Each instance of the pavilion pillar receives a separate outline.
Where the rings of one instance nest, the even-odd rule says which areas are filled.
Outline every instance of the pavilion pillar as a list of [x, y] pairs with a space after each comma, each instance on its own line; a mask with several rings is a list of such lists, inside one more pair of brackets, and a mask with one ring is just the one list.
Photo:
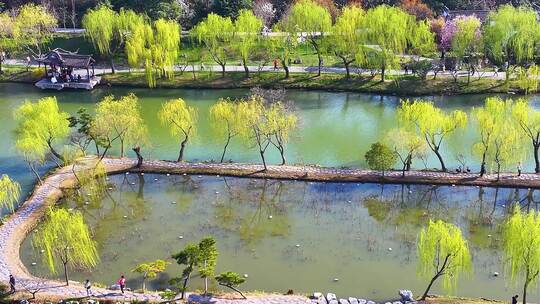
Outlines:
[[88, 67], [86, 68], [87, 72], [87, 77], [89, 83], [90, 81], [90, 75]]

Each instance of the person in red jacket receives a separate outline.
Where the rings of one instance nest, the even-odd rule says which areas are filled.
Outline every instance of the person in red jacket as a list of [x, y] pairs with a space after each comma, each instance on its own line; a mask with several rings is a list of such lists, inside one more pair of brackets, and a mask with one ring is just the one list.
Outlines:
[[117, 283], [120, 287], [122, 294], [124, 294], [125, 283], [126, 281], [124, 275], [122, 275], [120, 279], [119, 279]]

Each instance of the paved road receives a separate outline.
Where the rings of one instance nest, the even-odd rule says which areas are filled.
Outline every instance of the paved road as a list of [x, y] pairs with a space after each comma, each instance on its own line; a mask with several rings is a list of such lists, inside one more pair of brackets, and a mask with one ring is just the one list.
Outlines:
[[[43, 184], [36, 187], [33, 194], [0, 228], [0, 281], [6, 283], [9, 274], [14, 274], [20, 286], [30, 290], [40, 289], [39, 294], [62, 297], [82, 297], [86, 294], [83, 286], [75, 281], [68, 287], [61, 282], [46, 280], [32, 276], [20, 259], [19, 252], [20, 246], [26, 237], [36, 226], [47, 207], [55, 203], [62, 195], [62, 189], [74, 185], [75, 179], [70, 166], [58, 170], [47, 177]], [[167, 173], [176, 174], [216, 174], [257, 178], [267, 178], [321, 181], [363, 182], [381, 182], [381, 173], [368, 170], [328, 168], [305, 166], [269, 166], [265, 172], [261, 165], [234, 163], [221, 164], [199, 163], [180, 163], [164, 161], [145, 161], [141, 169], [134, 169], [136, 161], [132, 159], [103, 159], [108, 174], [117, 174], [127, 172]], [[515, 186], [540, 188], [540, 174], [524, 174], [519, 177], [511, 173], [501, 174], [501, 181], [494, 175], [487, 175], [481, 178], [474, 174], [462, 173], [458, 174], [450, 173], [422, 171], [411, 171], [401, 178], [401, 172], [386, 172], [385, 182], [403, 183], [455, 184], [485, 186]], [[138, 294], [129, 292], [123, 295], [116, 291], [94, 288], [94, 296], [101, 299], [121, 300], [160, 301], [160, 296], [154, 293]], [[309, 303], [305, 297], [264, 296], [266, 297], [251, 297], [249, 301], [238, 301], [242, 303], [259, 304], [281, 303], [288, 304], [302, 304]], [[235, 301], [214, 298], [213, 303], [220, 304], [233, 304]], [[83, 167], [88, 164], [85, 159], [81, 166]]]
[[[192, 72], [193, 70], [198, 71], [212, 71], [220, 74], [222, 68], [218, 65], [201, 65], [199, 64], [195, 66], [176, 66], [174, 71], [179, 71]], [[317, 73], [318, 69], [316, 66], [295, 66], [297, 65], [289, 67], [290, 73]], [[476, 74], [472, 78], [476, 77], [496, 79], [504, 79], [506, 74], [503, 72], [496, 73], [492, 71], [488, 71]], [[256, 72], [260, 71], [265, 72], [284, 73], [283, 68], [275, 69], [271, 66], [265, 66], [261, 67], [257, 66], [248, 66], [249, 70], [252, 72]], [[329, 74], [345, 74], [346, 72], [345, 68], [337, 67], [323, 67], [321, 72]], [[111, 69], [107, 66], [100, 65], [94, 69], [97, 76], [110, 73]], [[226, 72], [244, 72], [244, 67], [240, 65], [226, 65]], [[371, 74], [370, 70], [351, 68], [351, 74], [366, 76], [370, 76]], [[117, 73], [123, 73], [137, 71], [142, 72], [144, 69], [133, 69], [123, 66], [119, 66], [115, 68]], [[9, 59], [3, 64], [8, 65], [26, 66], [25, 60]], [[404, 75], [406, 74], [404, 70], [390, 70], [385, 73], [388, 75]], [[437, 77], [452, 77], [451, 72], [439, 72]], [[462, 71], [458, 73], [457, 77], [467, 77], [467, 71]], [[86, 70], [75, 70], [75, 74], [86, 75]], [[432, 77], [435, 73], [432, 72], [428, 73], [428, 77]], [[37, 65], [32, 65], [33, 67], [37, 67]]]

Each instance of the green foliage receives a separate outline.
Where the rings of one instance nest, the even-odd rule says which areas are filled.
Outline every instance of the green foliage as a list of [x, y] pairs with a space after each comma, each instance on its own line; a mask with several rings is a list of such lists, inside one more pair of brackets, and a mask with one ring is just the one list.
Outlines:
[[237, 289], [238, 286], [242, 284], [246, 281], [246, 279], [242, 277], [237, 273], [228, 271], [230, 272], [224, 272], [219, 275], [215, 277], [216, 280], [220, 285], [225, 286], [232, 289], [236, 291], [245, 299], [247, 299], [246, 298], [241, 291]]
[[138, 28], [145, 23], [144, 17], [130, 10], [121, 9], [120, 12], [116, 12], [106, 5], [99, 5], [98, 7], [89, 10], [84, 16], [82, 20], [82, 25], [86, 30], [86, 34], [101, 55], [111, 60], [111, 67], [114, 74], [114, 66], [112, 62], [114, 55], [123, 48], [130, 34], [132, 34], [136, 28]]
[[152, 25], [145, 23], [139, 23], [133, 27], [132, 33], [126, 43], [126, 52], [130, 66], [137, 68], [144, 66], [148, 83], [151, 88], [156, 86], [157, 79], [165, 76], [170, 79], [174, 74], [174, 66], [178, 59], [180, 50], [180, 25], [175, 21], [159, 19]]
[[259, 40], [261, 31], [263, 27], [263, 23], [261, 19], [254, 15], [252, 11], [248, 10], [241, 10], [234, 24], [235, 28], [235, 38], [232, 40], [233, 46], [241, 56], [243, 64], [246, 70], [246, 76], [249, 76], [248, 63], [249, 58], [256, 47]]
[[178, 137], [178, 136], [182, 137], [180, 151], [178, 161], [182, 161], [184, 149], [188, 141], [192, 139], [196, 134], [197, 112], [195, 108], [188, 106], [184, 100], [180, 98], [176, 99], [170, 100], [162, 105], [162, 107], [158, 114], [158, 117], [162, 124], [169, 128], [171, 135]]
[[56, 159], [63, 161], [62, 155], [54, 149], [54, 145], [62, 142], [67, 139], [69, 132], [69, 114], [60, 111], [56, 97], [45, 97], [34, 103], [27, 101], [14, 111], [14, 115], [17, 125], [15, 132], [17, 137], [15, 146], [17, 150], [28, 162], [39, 163], [44, 163], [48, 150], [52, 153]]
[[419, 235], [417, 247], [418, 261], [418, 270], [419, 274], [432, 279], [422, 299], [424, 299], [435, 280], [442, 276], [443, 278], [443, 287], [450, 292], [454, 289], [461, 273], [471, 271], [471, 258], [468, 245], [466, 241], [463, 237], [460, 229], [454, 225], [440, 220], [434, 222], [430, 220], [427, 228], [423, 228]]
[[383, 175], [385, 171], [390, 170], [395, 163], [397, 159], [396, 153], [390, 148], [382, 143], [378, 142], [371, 145], [370, 149], [366, 152], [365, 157], [367, 164], [370, 169], [375, 170], [382, 171]]
[[384, 142], [393, 149], [403, 166], [402, 169], [403, 174], [411, 169], [413, 159], [424, 155], [428, 147], [424, 139], [419, 136], [419, 135], [404, 128], [397, 128], [389, 131], [385, 137]]
[[3, 175], [0, 179], [0, 207], [5, 208], [12, 212], [15, 210], [15, 205], [19, 199], [20, 195], [21, 188], [19, 183], [11, 179], [7, 175]]
[[[14, 24], [14, 19], [8, 12], [0, 13], [0, 52], [5, 52], [14, 49], [16, 46], [16, 41], [13, 36]], [[2, 63], [3, 58], [0, 58], [0, 63]]]
[[399, 8], [385, 5], [381, 5], [367, 11], [364, 18], [362, 35], [365, 35], [364, 42], [363, 51], [357, 55], [357, 61], [362, 64], [375, 65], [379, 67], [382, 71], [382, 79], [384, 82], [384, 72], [389, 68], [394, 68], [399, 66], [399, 55], [405, 52], [406, 49], [410, 47], [418, 53], [424, 54], [434, 50], [434, 36], [429, 27], [425, 21], [416, 21], [415, 17], [406, 13]]
[[[538, 22], [536, 13], [533, 9], [522, 7], [517, 8], [510, 5], [503, 5], [496, 11], [489, 14], [488, 19], [485, 24], [484, 31], [485, 51], [489, 58], [500, 64], [506, 62], [510, 65], [525, 65], [533, 60], [539, 41], [540, 26]], [[511, 69], [507, 69], [506, 81], [510, 78]]]
[[361, 47], [363, 44], [361, 33], [364, 15], [364, 11], [358, 6], [354, 5], [350, 5], [343, 8], [341, 15], [337, 19], [332, 29], [332, 35], [330, 38], [333, 48], [334, 54], [342, 60], [347, 69], [348, 74], [349, 72], [348, 65], [356, 60], [358, 56], [362, 56], [365, 55], [361, 51]]
[[33, 239], [33, 245], [37, 248], [44, 250], [43, 259], [53, 274], [57, 272], [58, 263], [63, 265], [66, 282], [69, 286], [69, 281], [67, 269], [69, 264], [76, 269], [89, 269], [95, 266], [99, 260], [96, 243], [92, 239], [88, 228], [84, 221], [82, 214], [76, 211], [70, 212], [64, 209], [57, 209], [49, 208], [47, 212], [45, 222], [41, 225], [40, 230], [35, 232]]
[[522, 212], [517, 204], [512, 215], [503, 226], [503, 238], [504, 250], [508, 271], [510, 274], [511, 280], [516, 282], [521, 279], [524, 279], [524, 290], [522, 299], [525, 304], [527, 299], [526, 293], [529, 285], [536, 283], [540, 272], [540, 216], [538, 211]]
[[521, 136], [519, 128], [512, 116], [513, 100], [508, 100], [504, 101], [499, 97], [491, 97], [486, 99], [485, 106], [474, 110], [473, 114], [476, 118], [478, 124], [480, 136], [479, 141], [473, 146], [473, 152], [482, 160], [482, 167], [481, 172], [484, 173], [486, 164], [490, 161], [494, 163], [494, 167], [499, 175], [501, 168], [518, 162], [523, 154]]
[[533, 149], [533, 154], [535, 161], [535, 172], [538, 173], [540, 172], [540, 158], [538, 152], [540, 148], [540, 112], [534, 107], [525, 99], [518, 99], [513, 103], [512, 110], [512, 116], [519, 126], [524, 135], [531, 141]]
[[222, 67], [222, 71], [223, 77], [225, 72], [225, 66], [230, 56], [230, 47], [235, 35], [235, 27], [230, 17], [224, 17], [211, 13], [204, 20], [199, 23], [192, 29], [191, 34], [195, 37], [199, 44], [203, 44], [214, 61]]
[[152, 279], [156, 277], [159, 273], [163, 272], [170, 263], [166, 261], [157, 259], [159, 260], [157, 260], [152, 262], [142, 263], [135, 267], [132, 271], [133, 272], [139, 273], [143, 275], [142, 290], [144, 294], [146, 288], [145, 283], [147, 278]]
[[449, 114], [445, 113], [440, 109], [434, 106], [433, 102], [419, 100], [413, 101], [404, 100], [398, 109], [397, 114], [398, 121], [404, 124], [405, 127], [415, 131], [420, 136], [426, 139], [428, 146], [438, 157], [441, 164], [441, 170], [446, 171], [444, 161], [439, 151], [442, 143], [445, 138], [460, 128], [464, 128], [467, 122], [467, 115], [462, 111], [456, 110]]
[[319, 60], [319, 76], [321, 71], [323, 49], [321, 45], [324, 37], [331, 29], [332, 25], [332, 18], [327, 8], [326, 8], [311, 0], [301, 0], [295, 3], [294, 3], [284, 21], [285, 28], [294, 38], [298, 36], [305, 36], [315, 52], [316, 52]]
[[521, 90], [527, 95], [531, 93], [535, 93], [538, 92], [540, 73], [540, 68], [536, 64], [532, 64], [529, 68], [521, 67], [517, 68], [517, 72], [518, 84]]
[[211, 237], [205, 237], [197, 244], [187, 244], [185, 249], [171, 257], [180, 265], [186, 265], [182, 274], [182, 278], [177, 278], [172, 280], [173, 285], [179, 285], [180, 280], [184, 280], [181, 290], [183, 299], [187, 284], [192, 272], [197, 268], [201, 277], [205, 279], [214, 275], [215, 268], [218, 252], [217, 253], [216, 241]]
[[227, 99], [220, 98], [218, 102], [211, 106], [209, 112], [209, 118], [211, 122], [211, 126], [214, 133], [217, 138], [221, 138], [225, 137], [226, 141], [221, 158], [221, 162], [223, 162], [228, 146], [231, 140], [241, 134], [245, 133], [247, 117], [246, 108], [241, 106], [240, 103]]
[[104, 156], [111, 147], [114, 142], [120, 141], [120, 156], [125, 157], [125, 145], [131, 144], [138, 145], [146, 141], [147, 130], [140, 113], [140, 109], [137, 97], [133, 94], [129, 94], [116, 100], [112, 95], [104, 97], [96, 106], [96, 114], [91, 127], [91, 132], [96, 138], [100, 138], [103, 141], [106, 148], [102, 155]]
[[13, 36], [17, 44], [25, 48], [35, 56], [40, 56], [45, 45], [52, 39], [54, 31], [58, 24], [56, 19], [43, 5], [25, 4], [19, 10], [15, 18], [13, 25]]

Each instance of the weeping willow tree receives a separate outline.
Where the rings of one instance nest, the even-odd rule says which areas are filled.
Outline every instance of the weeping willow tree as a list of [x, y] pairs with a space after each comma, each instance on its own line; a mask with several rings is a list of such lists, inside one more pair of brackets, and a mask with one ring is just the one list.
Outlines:
[[8, 175], [3, 175], [0, 179], [0, 207], [7, 209], [12, 213], [15, 209], [15, 205], [19, 199], [20, 195], [21, 188], [19, 183], [11, 179]]
[[140, 23], [133, 27], [132, 34], [126, 44], [126, 52], [130, 66], [136, 68], [144, 67], [147, 81], [151, 88], [155, 87], [158, 78], [166, 77], [172, 79], [174, 75], [174, 66], [179, 56], [180, 48], [180, 26], [176, 21], [170, 20], [159, 19], [151, 25], [147, 23]]
[[443, 112], [440, 108], [435, 107], [434, 103], [427, 101], [418, 100], [411, 102], [405, 99], [401, 104], [397, 111], [397, 119], [404, 124], [405, 127], [418, 133], [417, 134], [425, 139], [429, 147], [437, 157], [440, 163], [442, 171], [447, 171], [442, 154], [440, 152], [441, 145], [446, 138], [457, 130], [465, 127], [467, 120], [467, 116], [465, 112], [458, 110], [448, 113]]
[[47, 212], [45, 221], [39, 230], [34, 234], [33, 241], [33, 245], [37, 248], [44, 250], [43, 259], [52, 274], [56, 274], [60, 263], [63, 268], [66, 285], [69, 285], [68, 267], [76, 269], [90, 269], [97, 265], [99, 259], [97, 251], [97, 246], [90, 234], [89, 228], [85, 223], [82, 215], [79, 211], [70, 212], [64, 209], [54, 209], [50, 207]]
[[53, 38], [54, 30], [58, 24], [57, 20], [53, 14], [44, 6], [29, 3], [22, 6], [18, 11], [13, 24], [13, 36], [17, 45], [18, 45], [24, 48], [32, 54], [37, 57], [41, 56], [44, 48]]
[[361, 56], [360, 48], [363, 43], [362, 41], [361, 28], [364, 15], [364, 11], [359, 6], [353, 5], [349, 5], [344, 7], [341, 14], [337, 19], [335, 24], [332, 29], [332, 34], [330, 38], [334, 47], [333, 48], [334, 54], [339, 58], [340, 58], [344, 65], [346, 70], [346, 78], [350, 78], [350, 65], [355, 61], [357, 56]]
[[226, 63], [230, 57], [231, 50], [231, 46], [235, 36], [235, 27], [230, 17], [223, 17], [213, 13], [211, 13], [204, 20], [199, 23], [192, 29], [191, 33], [198, 43], [204, 45], [204, 46], [212, 58], [222, 69], [222, 76], [225, 76]]
[[284, 21], [287, 30], [294, 37], [300, 36], [305, 37], [317, 55], [318, 59], [318, 77], [321, 74], [323, 49], [322, 44], [324, 36], [331, 30], [332, 22], [332, 18], [328, 9], [312, 0], [300, 0], [292, 6], [288, 15]]
[[473, 152], [482, 159], [481, 170], [481, 177], [486, 171], [486, 164], [491, 163], [493, 168], [497, 173], [497, 177], [499, 180], [501, 169], [517, 163], [524, 154], [523, 147], [523, 140], [520, 128], [516, 121], [512, 116], [513, 100], [503, 100], [499, 97], [491, 97], [486, 100], [484, 107], [476, 109], [473, 112], [478, 122], [478, 127], [480, 134], [480, 140], [473, 147]]
[[425, 300], [431, 288], [437, 279], [443, 277], [443, 286], [446, 290], [451, 291], [455, 288], [461, 272], [468, 272], [472, 270], [471, 258], [468, 245], [466, 241], [463, 237], [460, 229], [454, 225], [440, 220], [434, 222], [430, 220], [427, 228], [423, 228], [419, 235], [417, 247], [418, 263], [418, 273], [431, 279], [420, 300]]
[[468, 68], [467, 83], [468, 85], [470, 82], [470, 78], [471, 74], [474, 70], [475, 62], [482, 47], [481, 30], [481, 21], [475, 16], [459, 16], [451, 21], [455, 23], [456, 31], [452, 39], [452, 48], [453, 52], [458, 58], [466, 63]]
[[[14, 23], [14, 19], [8, 12], [0, 13], [0, 52], [5, 53], [16, 48], [16, 42], [13, 36]], [[6, 59], [5, 56], [0, 56], [0, 75], [2, 72], [2, 65], [4, 60]]]
[[360, 64], [368, 64], [371, 66], [378, 66], [381, 70], [381, 81], [385, 81], [385, 73], [387, 69], [394, 68], [399, 66], [399, 55], [403, 54], [407, 48], [419, 54], [431, 52], [435, 49], [434, 39], [434, 35], [430, 30], [429, 25], [424, 21], [417, 22], [415, 17], [408, 14], [399, 8], [386, 5], [380, 5], [367, 11], [363, 20], [361, 35], [364, 42], [362, 46], [362, 53], [358, 54], [357, 59]]
[[540, 146], [540, 111], [534, 107], [525, 99], [519, 99], [514, 102], [512, 109], [512, 116], [519, 126], [524, 135], [529, 139], [532, 145], [533, 154], [535, 163], [535, 173], [540, 173], [540, 158], [539, 154]]
[[527, 95], [531, 93], [535, 93], [538, 92], [540, 73], [540, 68], [535, 64], [533, 64], [529, 67], [521, 67], [517, 68], [517, 74], [518, 84], [521, 90]]
[[484, 31], [485, 53], [491, 60], [506, 67], [506, 83], [517, 66], [523, 66], [528, 64], [534, 60], [535, 53], [540, 41], [539, 37], [540, 27], [537, 18], [537, 14], [532, 8], [520, 7], [516, 8], [511, 5], [503, 5], [496, 11], [489, 14], [484, 27]]
[[513, 214], [506, 222], [503, 227], [503, 235], [504, 253], [506, 258], [507, 268], [513, 282], [524, 280], [522, 300], [523, 304], [527, 304], [527, 291], [529, 286], [537, 282], [540, 271], [540, 214], [534, 210], [527, 213], [523, 212], [516, 206]]
[[[277, 58], [278, 58], [284, 70], [286, 80], [290, 77], [289, 63], [290, 63], [293, 55], [297, 49], [298, 43], [298, 39], [294, 36], [288, 33], [283, 33], [285, 34], [272, 36], [265, 38], [269, 40], [269, 44], [271, 49], [271, 53]], [[280, 21], [273, 29], [274, 32], [282, 32], [285, 30], [283, 25]]]
[[57, 102], [56, 97], [45, 97], [34, 103], [27, 101], [14, 111], [14, 117], [17, 122], [15, 131], [16, 137], [16, 141], [15, 145], [17, 150], [26, 160], [34, 174], [39, 178], [34, 165], [44, 163], [49, 152], [51, 153], [55, 162], [64, 162], [63, 154], [55, 148], [55, 145], [63, 143], [67, 138], [70, 132], [68, 119], [69, 114], [60, 110]]
[[224, 137], [226, 138], [225, 143], [221, 157], [220, 162], [223, 162], [229, 145], [232, 139], [243, 133], [247, 127], [246, 124], [246, 108], [241, 106], [239, 102], [236, 102], [230, 99], [225, 99], [221, 98], [218, 102], [211, 106], [209, 118], [211, 122], [211, 126], [214, 133], [220, 139]]
[[238, 16], [234, 23], [235, 29], [235, 36], [233, 40], [234, 48], [237, 50], [241, 57], [245, 72], [245, 76], [249, 77], [248, 59], [254, 50], [260, 38], [261, 31], [263, 27], [263, 23], [261, 19], [253, 14], [254, 13], [250, 10], [245, 9], [240, 11]]
[[268, 127], [271, 135], [269, 139], [270, 143], [279, 151], [281, 158], [281, 165], [285, 165], [286, 161], [285, 154], [285, 149], [287, 144], [291, 138], [291, 133], [298, 127], [298, 117], [291, 109], [282, 102], [279, 101], [272, 104], [264, 110]]
[[133, 29], [138, 27], [145, 23], [145, 18], [130, 10], [121, 9], [119, 13], [115, 11], [107, 5], [101, 5], [93, 9], [89, 9], [87, 13], [83, 16], [82, 23], [90, 40], [101, 56], [109, 59], [111, 70], [113, 74], [115, 73], [114, 58], [123, 49], [128, 38], [133, 33]]
[[147, 134], [147, 129], [140, 112], [140, 108], [137, 96], [130, 94], [117, 99], [112, 95], [104, 97], [97, 105], [95, 118], [92, 123], [90, 132], [97, 138], [101, 138], [104, 148], [100, 157], [102, 160], [109, 150], [116, 141], [120, 141], [120, 156], [125, 157], [125, 146], [129, 144], [139, 145], [146, 142]]
[[193, 107], [187, 105], [183, 99], [180, 98], [171, 100], [163, 104], [161, 109], [158, 114], [158, 117], [162, 124], [169, 128], [171, 135], [181, 137], [180, 152], [177, 161], [180, 162], [183, 160], [185, 148], [188, 143], [196, 133], [197, 115], [197, 110]]

